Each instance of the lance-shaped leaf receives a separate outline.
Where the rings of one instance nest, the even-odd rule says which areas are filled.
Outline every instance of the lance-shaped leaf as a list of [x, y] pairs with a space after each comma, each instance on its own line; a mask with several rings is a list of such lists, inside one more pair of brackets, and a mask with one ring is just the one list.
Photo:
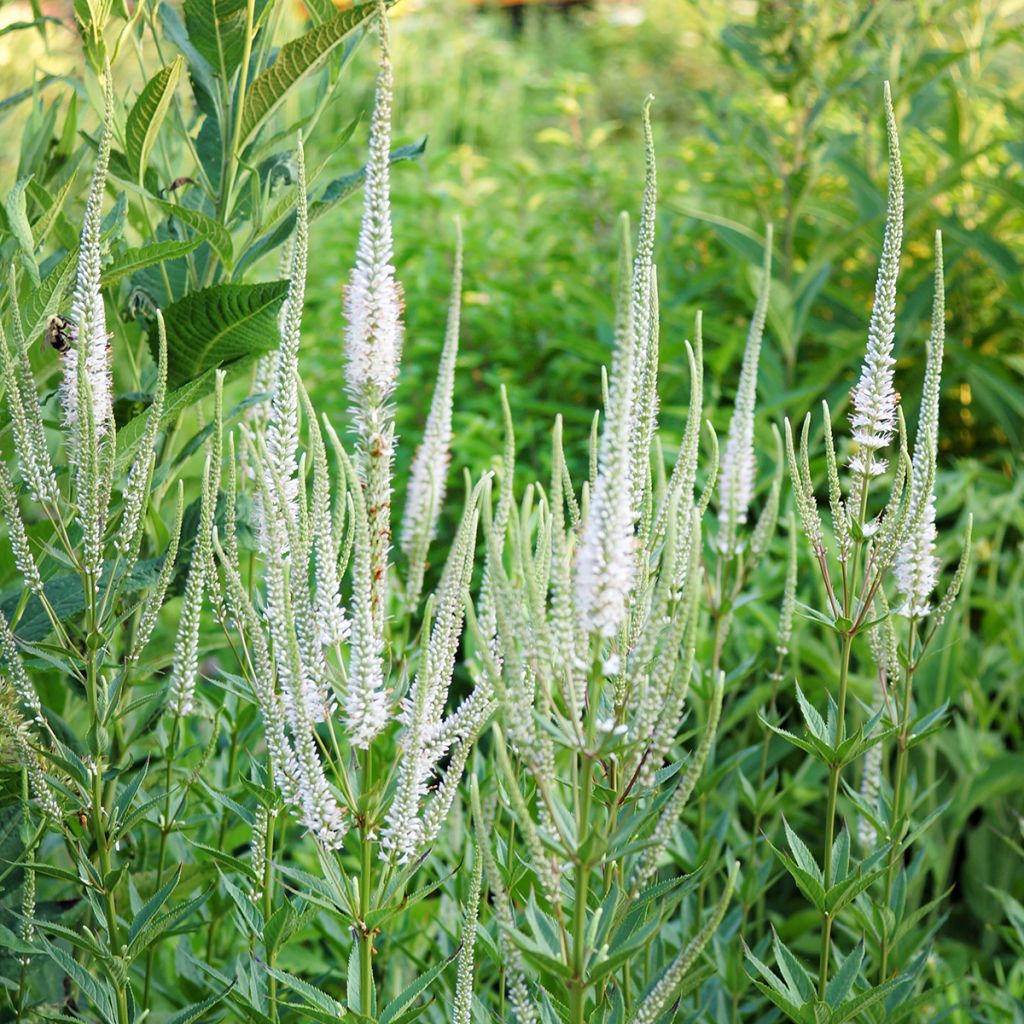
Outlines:
[[174, 61], [161, 69], [148, 81], [133, 105], [126, 119], [125, 132], [126, 155], [131, 169], [137, 181], [141, 183], [159, 130], [169, 108], [184, 65], [184, 58], [179, 55]]
[[303, 79], [323, 66], [333, 52], [357, 28], [377, 12], [377, 4], [365, 3], [340, 13], [283, 46], [273, 64], [255, 79], [247, 91], [241, 122], [238, 145], [244, 147], [282, 102], [290, 90]]

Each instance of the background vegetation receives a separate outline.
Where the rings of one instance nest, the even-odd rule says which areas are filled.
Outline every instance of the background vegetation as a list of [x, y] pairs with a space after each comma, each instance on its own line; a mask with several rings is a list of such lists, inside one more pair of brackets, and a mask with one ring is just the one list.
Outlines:
[[[456, 391], [454, 463], [480, 470], [500, 449], [499, 384], [508, 387], [522, 460], [546, 472], [550, 421], [562, 411], [569, 436], [584, 437], [600, 397], [599, 367], [610, 354], [616, 213], [636, 207], [641, 172], [639, 103], [653, 92], [661, 197], [657, 258], [661, 288], [663, 421], [667, 448], [681, 433], [688, 384], [682, 344], [702, 308], [709, 393], [716, 426], [724, 430], [753, 299], [764, 224], [775, 224], [776, 263], [759, 387], [759, 451], [771, 456], [770, 424], [817, 408], [822, 397], [841, 415], [862, 352], [884, 215], [884, 139], [881, 127], [881, 81], [890, 78], [900, 119], [907, 186], [906, 245], [897, 331], [898, 374], [918, 394], [930, 300], [932, 232], [941, 227], [945, 239], [948, 322], [938, 500], [940, 535], [956, 537], [962, 512], [975, 511], [975, 555], [966, 596], [918, 678], [931, 706], [950, 700], [954, 724], [931, 739], [917, 765], [933, 806], [950, 804], [918, 849], [925, 890], [953, 896], [929, 921], [937, 937], [927, 971], [954, 1020], [1024, 1020], [1024, 865], [1021, 824], [1024, 771], [1024, 479], [1018, 470], [1024, 439], [1024, 53], [1020, 6], [1006, 0], [899, 3], [713, 4], [652, 0], [640, 7], [606, 3], [568, 13], [532, 12], [518, 31], [506, 15], [429, 3], [395, 17], [396, 142], [413, 145], [426, 135], [426, 152], [394, 170], [396, 262], [406, 295], [408, 339], [397, 405], [405, 461], [419, 435], [443, 334], [454, 214], [461, 214], [465, 236], [466, 294]], [[765, 700], [781, 579], [752, 602], [731, 639], [727, 703], [711, 773], [697, 791], [709, 841], [739, 847], [752, 816], [732, 758], [762, 739], [755, 711]], [[302, 367], [315, 405], [342, 423], [340, 296], [354, 251], [359, 205], [342, 204], [314, 221]], [[72, 101], [84, 132], [94, 132], [96, 96], [36, 77], [36, 91], [0, 105], [4, 137], [24, 140], [0, 153], [0, 193], [6, 194], [35, 162], [75, 149], [77, 124], [65, 132]], [[357, 49], [308, 143], [307, 162], [326, 182], [358, 168], [372, 83], [372, 52]], [[75, 76], [76, 44], [68, 28], [50, 24], [44, 39], [29, 30], [0, 35], [0, 93], [17, 98], [33, 86], [30, 55], [53, 74]], [[751, 996], [735, 937], [751, 893], [724, 924], [713, 955], [722, 981], [693, 1020]], [[798, 824], [819, 783], [795, 760], [779, 764], [782, 811]], [[801, 951], [800, 899], [783, 883], [771, 892], [768, 912], [785, 940]], [[824, 653], [809, 641], [795, 653], [804, 690], [820, 693]], [[290, 95], [282, 120], [296, 121], [318, 107], [316, 89]], [[278, 255], [272, 252], [245, 268], [248, 281], [276, 279]], [[143, 331], [129, 320], [117, 327], [142, 364], [148, 359]], [[181, 153], [156, 151], [169, 184]], [[0, 556], [5, 591], [15, 576], [6, 548]], [[305, 25], [297, 7], [286, 15], [291, 36]], [[853, 683], [865, 703], [873, 691], [866, 675]], [[579, 445], [567, 454], [578, 471], [587, 454]], [[700, 862], [701, 845], [686, 838], [686, 856]], [[14, 230], [7, 202], [5, 246]], [[133, 92], [128, 70], [118, 87]]]

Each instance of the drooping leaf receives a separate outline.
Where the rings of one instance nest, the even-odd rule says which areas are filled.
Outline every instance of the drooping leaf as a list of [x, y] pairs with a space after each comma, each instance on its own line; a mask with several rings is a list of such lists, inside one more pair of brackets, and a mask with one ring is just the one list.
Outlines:
[[169, 215], [176, 218], [194, 231], [204, 240], [209, 242], [223, 263], [230, 267], [233, 259], [233, 248], [230, 234], [221, 223], [200, 211], [167, 201], [160, 200], [155, 204]]
[[31, 179], [26, 177], [19, 180], [10, 190], [5, 200], [4, 205], [8, 227], [18, 244], [24, 261], [35, 284], [39, 284], [39, 273], [34, 254], [34, 240], [27, 214], [25, 191]]
[[127, 117], [125, 131], [126, 156], [137, 181], [141, 183], [160, 127], [173, 99], [174, 92], [184, 66], [184, 59], [180, 55], [154, 75], [141, 91]]
[[183, 257], [197, 248], [204, 240], [198, 235], [190, 239], [162, 241], [130, 250], [120, 256], [105, 268], [101, 280], [102, 287], [107, 287], [140, 270], [167, 261]]

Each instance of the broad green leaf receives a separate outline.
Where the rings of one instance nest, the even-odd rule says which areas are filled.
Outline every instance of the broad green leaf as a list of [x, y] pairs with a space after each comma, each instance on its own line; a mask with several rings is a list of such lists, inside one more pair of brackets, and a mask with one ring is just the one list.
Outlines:
[[230, 268], [233, 260], [233, 247], [230, 235], [226, 229], [220, 222], [197, 210], [164, 200], [159, 200], [155, 204], [170, 216], [174, 217], [197, 233], [203, 240], [208, 241], [223, 263]]
[[793, 856], [802, 869], [816, 877], [819, 881], [823, 881], [823, 875], [813, 855], [807, 846], [796, 834], [789, 825], [784, 817], [783, 823], [788, 845]]
[[189, 41], [224, 81], [230, 78], [241, 62], [245, 41], [247, 13], [247, 0], [185, 0], [183, 8]]
[[349, 958], [346, 985], [346, 999], [349, 1010], [355, 1013], [361, 1013], [361, 989], [360, 952], [359, 943], [353, 942]]
[[266, 922], [263, 933], [264, 944], [267, 951], [268, 958], [272, 961], [283, 944], [293, 932], [296, 919], [295, 911], [290, 904], [286, 902], [274, 912]]
[[178, 241], [172, 240], [158, 242], [130, 250], [120, 256], [104, 269], [101, 281], [103, 288], [115, 284], [124, 278], [146, 267], [182, 257], [196, 249], [204, 240], [198, 235], [190, 239]]
[[778, 966], [791, 991], [798, 993], [801, 1000], [805, 1002], [812, 1000], [814, 996], [814, 987], [809, 976], [797, 959], [781, 940], [773, 927], [772, 931], [773, 941], [773, 949]]
[[[53, 577], [45, 583], [44, 588], [48, 600], [59, 619], [66, 620], [82, 612], [86, 608], [82, 579], [78, 574]], [[15, 631], [20, 640], [32, 642], [41, 639], [50, 633], [52, 627], [48, 616], [37, 596], [31, 595]], [[121, 574], [118, 581], [121, 594], [128, 594], [148, 588], [156, 582], [163, 560], [161, 556], [138, 563], [127, 576]], [[10, 619], [22, 597], [22, 590], [0, 595], [0, 610]], [[105, 591], [113, 563], [109, 561], [105, 564], [99, 587]]]
[[184, 66], [184, 58], [178, 55], [172, 63], [164, 67], [152, 77], [142, 90], [128, 114], [125, 129], [125, 145], [127, 158], [137, 181], [141, 184], [147, 167], [150, 155], [162, 122], [173, 99], [174, 92]]
[[[285, 280], [250, 285], [222, 284], [190, 294], [167, 307], [164, 312], [167, 340], [169, 386], [176, 387], [198, 378], [211, 369], [255, 353], [260, 354], [274, 349], [279, 343], [278, 314], [289, 287]], [[151, 332], [150, 345], [156, 345], [155, 332]]]
[[34, 181], [32, 188], [33, 196], [46, 195], [45, 211], [35, 222], [32, 227], [33, 236], [36, 247], [40, 246], [46, 239], [62, 209], [66, 200], [77, 180], [77, 174], [73, 171], [56, 195], [51, 199], [41, 186], [35, 187]]
[[254, 80], [247, 92], [242, 116], [239, 145], [244, 147], [282, 102], [290, 89], [308, 75], [322, 67], [333, 51], [357, 28], [376, 13], [376, 4], [365, 3], [340, 13], [320, 25], [314, 27], [282, 47], [274, 63]]
[[23, 328], [26, 340], [32, 342], [43, 330], [49, 317], [58, 311], [74, 279], [78, 254], [77, 248], [67, 253], [60, 261], [42, 280], [38, 287], [32, 288], [27, 298], [21, 305]]
[[829, 981], [827, 986], [826, 997], [829, 1004], [833, 1008], [837, 1007], [845, 1001], [859, 975], [864, 956], [864, 944], [862, 940], [842, 963], [839, 969]]
[[114, 995], [108, 982], [95, 977], [60, 947], [40, 938], [43, 951], [58, 965], [89, 999], [104, 1019], [112, 1024], [116, 1019], [114, 1007]]

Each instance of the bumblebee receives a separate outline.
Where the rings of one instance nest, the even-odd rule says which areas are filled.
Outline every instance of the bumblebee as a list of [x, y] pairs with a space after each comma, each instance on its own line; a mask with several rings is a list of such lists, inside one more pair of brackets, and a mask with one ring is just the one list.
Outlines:
[[69, 318], [55, 314], [48, 319], [44, 336], [47, 343], [54, 349], [62, 354], [66, 353], [73, 343], [76, 329], [75, 324]]

